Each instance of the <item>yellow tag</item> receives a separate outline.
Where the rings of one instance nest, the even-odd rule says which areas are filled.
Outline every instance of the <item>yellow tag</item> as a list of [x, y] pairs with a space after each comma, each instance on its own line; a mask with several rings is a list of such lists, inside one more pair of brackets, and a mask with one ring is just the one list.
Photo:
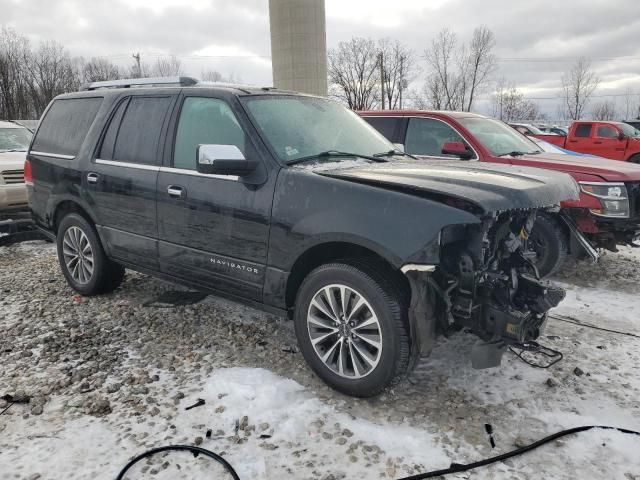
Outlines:
[[511, 335], [514, 336], [518, 335], [517, 334], [517, 325], [515, 324], [507, 324], [506, 327], [506, 332]]

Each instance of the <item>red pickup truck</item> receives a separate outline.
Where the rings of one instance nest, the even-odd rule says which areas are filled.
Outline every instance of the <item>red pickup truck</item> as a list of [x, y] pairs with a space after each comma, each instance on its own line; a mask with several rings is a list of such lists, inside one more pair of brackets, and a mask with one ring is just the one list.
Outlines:
[[640, 237], [640, 165], [584, 156], [541, 152], [536, 144], [501, 121], [466, 112], [437, 112], [404, 110], [396, 111], [359, 111], [364, 119], [394, 143], [401, 144], [406, 152], [420, 158], [492, 162], [552, 169], [568, 173], [580, 184], [581, 192], [579, 201], [564, 202], [560, 211], [546, 213], [538, 217], [529, 241], [529, 254], [543, 276], [550, 275], [560, 267], [568, 254], [578, 255], [587, 252], [597, 260], [596, 247], [616, 251], [616, 245], [631, 244]]
[[640, 131], [627, 123], [598, 121], [578, 121], [571, 125], [567, 136], [536, 134], [530, 135], [565, 149], [580, 153], [595, 155], [609, 159], [627, 161], [640, 164]]

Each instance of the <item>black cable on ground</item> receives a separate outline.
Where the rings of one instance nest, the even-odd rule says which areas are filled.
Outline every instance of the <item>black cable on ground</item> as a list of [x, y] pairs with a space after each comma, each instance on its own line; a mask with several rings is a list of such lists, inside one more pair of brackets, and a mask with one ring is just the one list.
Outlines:
[[145, 452], [132, 459], [121, 471], [115, 480], [122, 480], [127, 471], [135, 464], [144, 459], [161, 452], [170, 451], [187, 451], [193, 453], [195, 457], [196, 455], [201, 454], [210, 458], [221, 464], [234, 480], [240, 480], [239, 477], [234, 469], [226, 460], [216, 453], [210, 451], [199, 447], [187, 445], [170, 445], [152, 449]]
[[616, 430], [622, 433], [640, 436], [640, 432], [622, 428], [606, 426], [592, 426], [585, 426], [568, 429], [555, 433], [524, 447], [496, 456], [468, 464], [461, 464], [453, 463], [449, 468], [440, 470], [432, 471], [398, 479], [399, 480], [419, 480], [463, 472], [502, 461], [528, 452], [542, 445], [562, 437], [589, 430], [594, 429]]
[[612, 333], [639, 338], [640, 338], [640, 335], [632, 333], [619, 331], [605, 328], [583, 323], [570, 317], [566, 317], [557, 315], [551, 315], [550, 313], [549, 317], [560, 321], [584, 327], [602, 331]]
[[[396, 480], [419, 480], [463, 472], [502, 461], [528, 452], [545, 444], [562, 437], [589, 430], [594, 429], [614, 430], [622, 433], [640, 436], [640, 432], [617, 427], [591, 425], [572, 428], [561, 431], [548, 436], [531, 444], [506, 453], [468, 464], [462, 464], [452, 463], [449, 468], [422, 473], [407, 477], [404, 477]], [[141, 460], [160, 452], [169, 451], [189, 451], [195, 455], [200, 454], [206, 455], [221, 464], [232, 477], [235, 480], [240, 480], [238, 475], [230, 464], [217, 454], [205, 449], [199, 447], [184, 445], [175, 445], [156, 448], [143, 453], [130, 461], [121, 471], [116, 480], [122, 480], [126, 472], [135, 464]]]

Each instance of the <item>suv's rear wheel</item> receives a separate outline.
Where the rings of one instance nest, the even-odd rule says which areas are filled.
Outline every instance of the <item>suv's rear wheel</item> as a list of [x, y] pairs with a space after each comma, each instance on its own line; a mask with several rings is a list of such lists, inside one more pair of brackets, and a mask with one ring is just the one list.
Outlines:
[[407, 371], [409, 356], [409, 339], [406, 326], [406, 308], [403, 304], [399, 288], [389, 281], [372, 262], [349, 262], [323, 265], [310, 273], [301, 286], [297, 298], [294, 320], [296, 333], [301, 350], [308, 364], [330, 386], [346, 394], [361, 397], [377, 395], [399, 375]]
[[560, 225], [558, 221], [546, 215], [538, 215], [531, 234], [526, 245], [526, 253], [536, 266], [541, 277], [546, 277], [551, 275], [560, 269], [564, 262], [568, 253], [568, 240], [567, 235]]
[[69, 285], [78, 292], [84, 295], [91, 295], [110, 292], [119, 286], [124, 277], [124, 268], [108, 259], [105, 254], [95, 229], [85, 218], [78, 214], [72, 213], [64, 217], [60, 223], [57, 235], [57, 249], [59, 262], [63, 273]]

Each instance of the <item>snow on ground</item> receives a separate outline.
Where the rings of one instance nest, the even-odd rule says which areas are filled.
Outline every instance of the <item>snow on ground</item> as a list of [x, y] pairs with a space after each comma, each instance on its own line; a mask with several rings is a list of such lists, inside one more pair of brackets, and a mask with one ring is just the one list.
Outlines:
[[[176, 287], [140, 274], [128, 273], [125, 285], [111, 295], [79, 300], [60, 277], [53, 247], [37, 241], [0, 249], [0, 329], [6, 334], [0, 340], [0, 394], [22, 390], [35, 397], [29, 405], [15, 404], [0, 419], [0, 479], [112, 479], [131, 457], [149, 448], [167, 444], [195, 444], [223, 454], [243, 479], [356, 478], [399, 478], [422, 471], [447, 467], [451, 462], [466, 463], [507, 451], [562, 429], [587, 424], [601, 424], [640, 430], [640, 339], [591, 329], [552, 319], [540, 342], [563, 352], [565, 360], [547, 370], [531, 368], [507, 353], [500, 368], [478, 371], [470, 367], [469, 354], [475, 338], [462, 332], [440, 341], [430, 358], [423, 361], [408, 379], [375, 399], [361, 400], [336, 394], [313, 375], [298, 353], [289, 353], [296, 341], [289, 323], [211, 296], [198, 304], [163, 309], [149, 301]], [[589, 478], [640, 479], [640, 439], [612, 431], [597, 430], [562, 439], [523, 456], [452, 478], [488, 479]], [[568, 289], [568, 297], [555, 313], [606, 328], [638, 333], [638, 285], [640, 258], [636, 250], [626, 249], [617, 255], [606, 255], [599, 265], [570, 266], [558, 276]], [[139, 463], [127, 476], [132, 480], [146, 478], [171, 479], [228, 478], [208, 459], [179, 452]], [[496, 448], [491, 448], [484, 424], [492, 425]], [[205, 400], [205, 405], [185, 411], [199, 399]]]

